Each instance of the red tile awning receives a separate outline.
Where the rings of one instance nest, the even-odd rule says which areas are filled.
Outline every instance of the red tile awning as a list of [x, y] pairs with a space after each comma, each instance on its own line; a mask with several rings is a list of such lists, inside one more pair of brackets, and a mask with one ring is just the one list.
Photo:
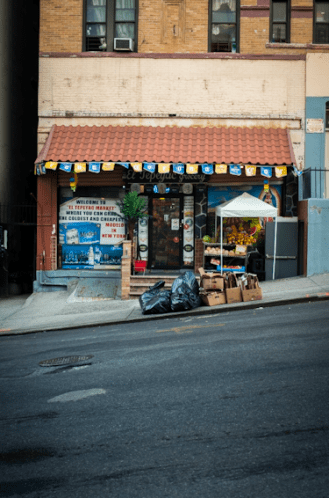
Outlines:
[[218, 163], [233, 163], [271, 165], [291, 165], [295, 162], [290, 142], [289, 131], [285, 129], [273, 128], [247, 128], [229, 127], [211, 128], [191, 127], [187, 128], [179, 127], [107, 126], [60, 126], [54, 125], [43, 148], [35, 162], [40, 163], [44, 161], [65, 162], [113, 162]]

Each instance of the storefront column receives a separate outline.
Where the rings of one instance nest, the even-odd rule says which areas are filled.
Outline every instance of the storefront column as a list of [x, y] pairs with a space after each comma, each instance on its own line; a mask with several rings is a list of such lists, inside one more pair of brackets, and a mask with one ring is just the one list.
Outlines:
[[195, 254], [194, 271], [197, 272], [198, 272], [199, 268], [203, 267], [203, 254], [204, 248], [202, 239], [195, 239]]
[[53, 270], [57, 269], [57, 178], [56, 173], [48, 171], [46, 175], [38, 176], [37, 181], [37, 243], [36, 266], [37, 271]]
[[129, 299], [130, 291], [130, 278], [131, 274], [132, 254], [132, 241], [123, 241], [123, 253], [121, 261], [121, 300], [125, 300]]

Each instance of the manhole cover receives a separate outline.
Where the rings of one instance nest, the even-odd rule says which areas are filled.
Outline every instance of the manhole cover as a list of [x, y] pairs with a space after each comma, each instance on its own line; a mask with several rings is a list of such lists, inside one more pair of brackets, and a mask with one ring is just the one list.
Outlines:
[[49, 367], [66, 365], [70, 364], [79, 363], [90, 359], [93, 358], [93, 355], [88, 355], [84, 356], [72, 356], [60, 357], [39, 362], [40, 367]]

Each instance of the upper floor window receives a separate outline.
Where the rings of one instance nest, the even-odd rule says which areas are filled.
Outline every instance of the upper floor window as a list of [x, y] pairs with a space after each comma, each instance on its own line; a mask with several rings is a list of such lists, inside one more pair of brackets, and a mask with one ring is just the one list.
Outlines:
[[239, 0], [210, 0], [211, 4], [210, 11], [210, 52], [235, 52], [239, 51], [238, 48], [239, 8]]
[[270, 25], [270, 38], [271, 42], [276, 43], [290, 43], [290, 0], [272, 0], [271, 4]]
[[137, 20], [136, 5], [138, 0], [85, 0], [85, 51], [108, 51], [119, 50], [136, 51], [137, 47]]
[[315, 0], [314, 5], [314, 27], [313, 42], [316, 44], [329, 44], [329, 1]]

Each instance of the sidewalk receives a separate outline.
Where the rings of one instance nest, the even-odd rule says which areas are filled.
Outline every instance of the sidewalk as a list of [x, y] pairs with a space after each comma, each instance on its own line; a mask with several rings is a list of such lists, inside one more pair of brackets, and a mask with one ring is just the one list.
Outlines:
[[329, 272], [311, 277], [298, 277], [271, 281], [261, 282], [261, 287], [263, 291], [263, 300], [259, 301], [215, 306], [211, 307], [203, 306], [194, 310], [156, 315], [142, 315], [138, 299], [123, 301], [115, 299], [106, 299], [77, 297], [72, 289], [68, 291], [37, 293], [29, 295], [12, 296], [8, 298], [0, 298], [0, 336], [55, 330], [63, 330], [91, 326], [116, 324], [183, 316], [199, 315], [286, 304], [305, 301], [329, 299]]

